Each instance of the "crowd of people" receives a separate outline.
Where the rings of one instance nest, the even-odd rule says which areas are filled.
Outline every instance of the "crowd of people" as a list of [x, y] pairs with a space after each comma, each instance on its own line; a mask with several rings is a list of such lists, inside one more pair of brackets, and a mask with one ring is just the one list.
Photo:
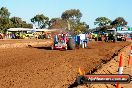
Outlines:
[[2, 33], [0, 33], [0, 39], [11, 39], [16, 36], [14, 35], [16, 34], [10, 33], [6, 34]]
[[14, 32], [10, 33], [0, 33], [0, 39], [24, 39], [26, 38], [30, 39], [34, 38], [39, 39], [47, 39], [51, 37], [51, 35], [47, 33], [28, 33], [30, 34], [26, 33], [17, 32]]
[[[52, 38], [53, 35], [50, 33], [40, 32], [36, 33], [38, 32], [33, 33], [29, 33], [15, 32], [10, 32], [6, 33], [0, 33], [0, 39], [26, 39], [24, 38], [33, 39], [31, 38], [40, 39], [47, 39]], [[91, 40], [98, 41], [110, 41], [108, 40], [116, 41], [118, 37], [111, 32], [112, 33], [95, 33], [89, 32], [91, 33], [87, 33], [86, 37], [90, 40], [88, 41], [93, 41]]]
[[107, 41], [105, 42], [111, 41], [115, 42], [116, 41], [126, 41], [128, 39], [132, 39], [132, 35], [130, 34], [121, 34], [119, 33], [115, 34], [111, 32], [107, 33], [88, 33], [88, 35], [89, 41], [93, 41], [91, 40], [98, 41]]
[[90, 33], [92, 32], [88, 33], [88, 37], [90, 41], [94, 40], [95, 41], [103, 41], [114, 40], [115, 39], [115, 35], [112, 33], [101, 33], [103, 34], [99, 33]]

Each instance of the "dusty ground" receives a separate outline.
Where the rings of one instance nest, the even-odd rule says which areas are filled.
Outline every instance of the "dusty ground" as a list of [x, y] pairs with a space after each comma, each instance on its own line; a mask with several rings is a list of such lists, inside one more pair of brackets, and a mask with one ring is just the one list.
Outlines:
[[37, 40], [29, 39], [22, 40], [24, 39], [14, 39], [10, 40], [12, 39], [6, 40], [7, 39], [3, 40], [0, 40], [0, 49], [7, 48], [19, 48], [31, 46], [43, 46], [48, 44], [48, 45], [53, 43], [53, 40], [49, 39], [41, 39]]
[[[131, 62], [128, 66], [128, 61], [130, 58], [129, 58], [131, 50], [131, 48], [132, 44], [128, 46], [127, 46], [121, 50], [118, 54], [119, 55], [115, 55], [114, 58], [111, 59], [108, 63], [104, 64], [103, 63], [101, 68], [100, 68], [95, 72], [92, 74], [118, 74], [118, 70], [119, 66], [118, 68], [119, 64], [120, 56], [122, 53], [123, 63], [123, 74], [128, 74], [132, 76], [132, 58], [131, 58]], [[82, 85], [78, 85], [77, 88], [116, 88], [116, 84], [103, 84], [99, 83], [101, 84], [90, 84]], [[121, 88], [132, 88], [132, 82], [131, 82], [127, 84], [120, 84]]]
[[78, 74], [78, 67], [80, 67], [84, 68], [86, 72], [88, 72], [97, 67], [102, 61], [109, 60], [113, 54], [130, 43], [126, 42], [111, 43], [97, 42], [91, 42], [93, 43], [89, 43], [89, 47], [86, 49], [80, 49], [64, 51], [54, 50], [49, 50], [49, 48], [45, 47], [24, 48], [0, 49], [0, 88], [67, 88], [72, 84], [73, 84]]
[[24, 39], [7, 39], [9, 40], [5, 39], [0, 39], [0, 44], [5, 44], [14, 43], [18, 43], [29, 42], [42, 41], [44, 40], [38, 40], [28, 39], [22, 40]]
[[50, 41], [50, 39], [37, 39], [39, 40], [31, 39], [0, 39], [0, 45], [7, 44], [11, 44], [20, 43], [24, 43], [37, 42]]

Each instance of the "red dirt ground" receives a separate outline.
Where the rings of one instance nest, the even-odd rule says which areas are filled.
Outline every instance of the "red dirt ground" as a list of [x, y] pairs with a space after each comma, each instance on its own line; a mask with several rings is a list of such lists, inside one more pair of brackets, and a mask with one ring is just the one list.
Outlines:
[[3, 40], [5, 39], [0, 39], [0, 45], [3, 44], [10, 44], [19, 43], [23, 43], [36, 42], [41, 42], [46, 41], [51, 39], [41, 39], [37, 40], [31, 39], [23, 39], [25, 40], [21, 39], [10, 39], [6, 40], [8, 39]]
[[89, 47], [86, 49], [80, 49], [63, 51], [55, 50], [50, 50], [46, 47], [42, 47], [28, 48], [20, 48], [4, 49], [0, 49], [0, 88], [68, 88], [75, 80], [78, 74], [78, 67], [83, 67], [87, 73], [88, 72], [90, 71], [101, 63], [102, 63], [101, 60], [107, 60], [116, 52], [118, 52], [118, 50], [124, 47], [129, 44], [131, 43], [127, 42], [109, 43], [99, 42], [91, 42], [90, 44], [89, 42]]

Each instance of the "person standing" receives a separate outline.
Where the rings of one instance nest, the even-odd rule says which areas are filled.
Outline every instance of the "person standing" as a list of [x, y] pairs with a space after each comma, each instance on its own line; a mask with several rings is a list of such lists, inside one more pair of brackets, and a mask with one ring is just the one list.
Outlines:
[[108, 41], [108, 33], [106, 33], [106, 41]]

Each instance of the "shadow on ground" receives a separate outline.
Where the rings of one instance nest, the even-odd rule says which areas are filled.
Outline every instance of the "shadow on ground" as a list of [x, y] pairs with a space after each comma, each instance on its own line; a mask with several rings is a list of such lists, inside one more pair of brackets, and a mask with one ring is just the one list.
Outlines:
[[[48, 46], [44, 47], [31, 47], [34, 48], [47, 50], [51, 50], [51, 47], [46, 47]], [[88, 47], [84, 48], [87, 49], [92, 49], [94, 48]], [[75, 48], [76, 50], [80, 49], [82, 49], [77, 47]], [[60, 51], [64, 51], [66, 50], [60, 49]], [[56, 48], [55, 50], [57, 50]], [[70, 50], [69, 48], [68, 50]], [[59, 49], [58, 48], [58, 50], [59, 50]]]
[[32, 47], [34, 48], [47, 50], [51, 50], [51, 47]]

